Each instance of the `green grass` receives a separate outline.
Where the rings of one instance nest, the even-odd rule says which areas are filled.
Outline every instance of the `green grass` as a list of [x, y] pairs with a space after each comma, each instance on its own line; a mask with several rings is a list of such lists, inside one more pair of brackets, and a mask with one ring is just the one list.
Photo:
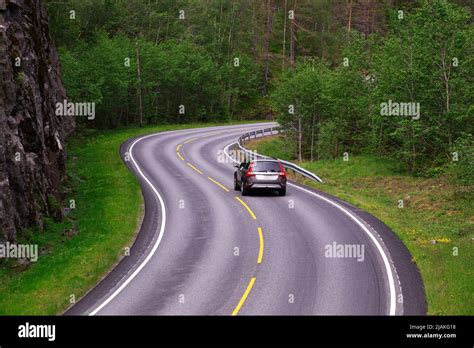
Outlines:
[[[430, 315], [474, 315], [474, 255], [473, 251], [474, 233], [474, 193], [472, 188], [454, 184], [450, 177], [424, 178], [398, 174], [396, 163], [390, 160], [366, 156], [353, 157], [345, 163], [342, 159], [300, 163], [302, 166], [320, 176], [326, 183], [321, 184], [305, 181], [305, 183], [343, 199], [371, 213], [389, 226], [400, 238], [409, 249], [423, 277], [428, 304], [428, 310]], [[285, 147], [279, 137], [273, 139], [269, 138], [252, 144], [252, 148], [263, 154], [277, 157]], [[397, 204], [399, 199], [403, 199], [404, 207], [400, 209]], [[455, 247], [459, 255], [455, 256]]]
[[286, 145], [282, 139], [278, 137], [270, 137], [261, 139], [248, 141], [245, 145], [247, 148], [251, 148], [255, 149], [259, 153], [264, 154], [284, 160], [291, 160], [294, 152], [292, 148]]
[[64, 189], [70, 191], [67, 195], [67, 202], [71, 199], [75, 199], [76, 207], [64, 222], [58, 224], [48, 219], [46, 231], [40, 233], [31, 230], [22, 235], [21, 242], [38, 244], [42, 252], [37, 262], [25, 267], [18, 267], [10, 262], [0, 264], [0, 315], [52, 315], [60, 313], [69, 306], [70, 295], [74, 295], [77, 300], [99, 281], [120, 259], [125, 247], [133, 243], [142, 212], [142, 198], [137, 180], [124, 165], [119, 154], [119, 146], [127, 139], [138, 135], [170, 130], [217, 125], [218, 124], [190, 124], [178, 126], [154, 126], [139, 128], [131, 128], [102, 132], [91, 131], [77, 135], [69, 141], [68, 179]]

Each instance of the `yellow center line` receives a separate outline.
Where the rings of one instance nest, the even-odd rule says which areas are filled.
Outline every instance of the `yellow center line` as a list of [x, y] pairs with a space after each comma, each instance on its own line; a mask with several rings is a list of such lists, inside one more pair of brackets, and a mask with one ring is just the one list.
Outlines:
[[[233, 311], [231, 316], [236, 316], [239, 312], [244, 304], [250, 292], [253, 287], [257, 277], [252, 277], [244, 293], [239, 302]], [[259, 241], [259, 250], [257, 262], [259, 264], [262, 262], [264, 249], [264, 239], [262, 229], [261, 227], [258, 227]], [[235, 196], [235, 197], [246, 209], [254, 220], [257, 219], [254, 213], [246, 203], [239, 197]], [[188, 144], [189, 143], [197, 139], [198, 138], [193, 138], [183, 142], [176, 147], [176, 152], [180, 159], [184, 161], [183, 157], [179, 151], [183, 144]], [[217, 181], [210, 177], [206, 177], [211, 181], [225, 191], [230, 193], [230, 190], [223, 185]], [[187, 161], [187, 165], [200, 174], [203, 175], [204, 173], [193, 165]], [[200, 136], [203, 138], [211, 135]]]
[[197, 172], [202, 175], [203, 173], [202, 171], [198, 169], [190, 163], [188, 161], [187, 165]]
[[197, 139], [198, 138], [193, 138], [191, 139], [190, 139], [184, 142], [184, 144], [187, 144]]
[[256, 217], [254, 213], [253, 212], [246, 203], [239, 198], [240, 197], [235, 196], [235, 197], [247, 210], [255, 221], [256, 219]]
[[[252, 277], [244, 293], [239, 302], [232, 313], [232, 316], [236, 316], [242, 307], [246, 300], [256, 280], [256, 277]], [[259, 239], [260, 243], [259, 248], [259, 252], [257, 262], [259, 264], [262, 262], [264, 249], [264, 241], [262, 229], [261, 227], [258, 227]], [[235, 196], [235, 197], [246, 209], [254, 220], [256, 220], [256, 217], [254, 213], [246, 203], [239, 197]], [[193, 138], [186, 141], [182, 144], [179, 144], [176, 148], [176, 152], [180, 159], [184, 161], [183, 157], [179, 151], [183, 144], [190, 143], [198, 138]], [[230, 192], [230, 190], [220, 183], [212, 178], [208, 177], [209, 180], [227, 192]], [[187, 163], [188, 166], [203, 176], [204, 173], [192, 164], [188, 162]]]
[[259, 235], [260, 245], [258, 257], [257, 263], [259, 264], [262, 262], [264, 247], [264, 240], [263, 236], [262, 229], [261, 227], [258, 227], [258, 231]]
[[256, 278], [254, 276], [252, 279], [251, 277], [250, 283], [249, 283], [245, 292], [240, 300], [238, 304], [232, 313], [232, 317], [233, 316], [237, 315], [243, 305], [255, 282]]
[[215, 180], [210, 177], [208, 177], [208, 179], [221, 188], [227, 192], [229, 192], [229, 189], [228, 189], [224, 186]]

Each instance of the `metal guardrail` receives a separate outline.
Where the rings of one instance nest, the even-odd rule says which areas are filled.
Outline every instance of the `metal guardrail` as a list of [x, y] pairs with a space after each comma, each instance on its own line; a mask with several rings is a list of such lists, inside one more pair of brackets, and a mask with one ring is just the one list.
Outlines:
[[[257, 138], [260, 133], [260, 137], [269, 136], [282, 133], [284, 131], [279, 127], [271, 127], [246, 133], [239, 137], [237, 143], [239, 150], [254, 157], [268, 159], [272, 158], [271, 157], [258, 154], [258, 153], [246, 149], [243, 145], [246, 141]], [[322, 179], [313, 173], [291, 162], [279, 159], [278, 159], [284, 167], [293, 171], [300, 174], [305, 177], [321, 183], [323, 183]]]

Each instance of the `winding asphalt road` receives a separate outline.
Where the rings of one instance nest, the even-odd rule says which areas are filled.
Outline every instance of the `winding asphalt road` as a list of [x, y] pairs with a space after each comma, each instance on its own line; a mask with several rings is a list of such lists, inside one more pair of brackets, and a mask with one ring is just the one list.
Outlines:
[[[269, 126], [269, 123], [194, 129], [161, 133], [132, 139], [122, 145], [121, 152], [125, 162], [140, 181], [145, 201], [145, 218], [130, 254], [121, 261], [113, 271], [65, 314], [70, 315], [341, 315], [412, 315], [426, 313], [426, 303], [421, 277], [406, 248], [390, 229], [376, 218], [347, 203], [314, 189], [291, 183], [284, 198], [271, 193], [241, 197], [239, 192], [233, 191], [233, 162], [222, 151], [244, 133]], [[329, 257], [328, 248], [335, 245], [363, 248], [363, 257], [347, 254], [343, 257]]]

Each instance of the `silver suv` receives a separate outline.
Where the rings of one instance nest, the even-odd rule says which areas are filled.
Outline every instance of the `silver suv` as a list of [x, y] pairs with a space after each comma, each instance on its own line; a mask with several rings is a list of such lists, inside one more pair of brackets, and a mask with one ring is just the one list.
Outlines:
[[234, 165], [237, 169], [234, 174], [234, 188], [236, 191], [241, 190], [242, 195], [246, 195], [251, 191], [257, 189], [277, 190], [280, 196], [285, 196], [286, 192], [287, 174], [280, 161], [276, 160], [268, 160], [255, 160], [248, 162], [244, 162], [239, 165]]

